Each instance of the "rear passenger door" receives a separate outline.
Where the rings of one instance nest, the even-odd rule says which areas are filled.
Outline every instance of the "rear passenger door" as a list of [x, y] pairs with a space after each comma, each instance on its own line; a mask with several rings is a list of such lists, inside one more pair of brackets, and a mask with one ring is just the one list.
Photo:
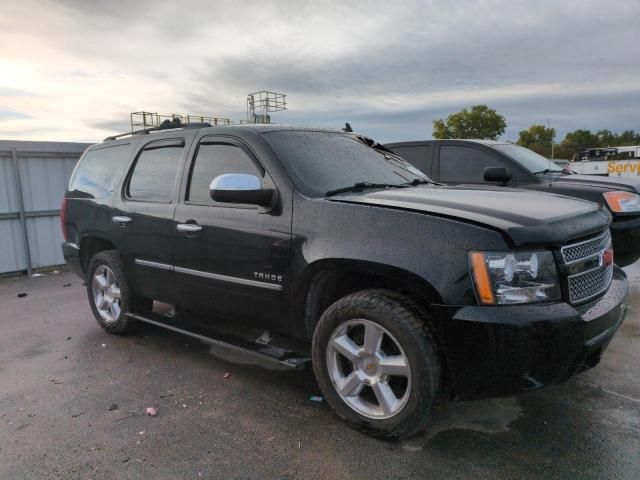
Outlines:
[[[477, 145], [470, 144], [469, 146], [446, 144], [438, 144], [438, 153], [435, 167], [436, 173], [434, 180], [451, 185], [464, 184], [489, 184], [496, 185], [496, 183], [484, 181], [484, 170], [489, 167], [503, 167], [511, 169], [510, 165], [497, 155]], [[513, 179], [508, 183], [513, 186]]]
[[187, 150], [195, 134], [191, 132], [182, 132], [174, 137], [146, 141], [139, 149], [121, 187], [120, 194], [114, 202], [112, 221], [112, 227], [127, 274], [134, 289], [143, 296], [171, 303], [175, 302], [175, 283], [172, 269], [173, 221], [180, 178]]
[[286, 296], [284, 279], [288, 268], [290, 249], [291, 213], [289, 206], [279, 207], [267, 212], [254, 205], [233, 204], [216, 202], [209, 196], [209, 186], [213, 179], [222, 174], [246, 174], [260, 177], [263, 186], [275, 188], [271, 177], [252, 150], [245, 144], [236, 139], [211, 134], [200, 140], [185, 171], [180, 203], [176, 209], [173, 233], [175, 237], [175, 273], [179, 302], [183, 307], [209, 311], [217, 316], [235, 320], [248, 320], [255, 326], [279, 329], [288, 326], [284, 309]]

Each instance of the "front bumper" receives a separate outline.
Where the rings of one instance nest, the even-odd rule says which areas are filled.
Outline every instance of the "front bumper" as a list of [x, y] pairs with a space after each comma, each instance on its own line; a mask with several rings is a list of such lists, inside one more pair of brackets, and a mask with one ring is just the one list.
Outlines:
[[616, 217], [610, 226], [616, 264], [620, 266], [627, 266], [637, 261], [640, 257], [640, 217]]
[[82, 268], [80, 256], [80, 248], [76, 244], [69, 242], [62, 242], [62, 248], [63, 256], [67, 264], [70, 268], [72, 272], [79, 276], [81, 279], [85, 280], [85, 276], [84, 272]]
[[616, 266], [611, 286], [605, 295], [587, 306], [575, 307], [565, 303], [501, 306], [468, 306], [448, 311], [442, 323], [447, 353], [455, 394], [462, 399], [504, 396], [562, 382], [579, 372], [597, 365], [603, 353], [617, 329], [622, 323], [626, 312], [628, 285], [626, 274]]

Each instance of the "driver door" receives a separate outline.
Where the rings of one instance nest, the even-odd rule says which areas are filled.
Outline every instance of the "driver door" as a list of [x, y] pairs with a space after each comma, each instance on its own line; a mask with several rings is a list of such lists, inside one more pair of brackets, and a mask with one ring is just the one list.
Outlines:
[[174, 271], [179, 305], [186, 308], [204, 310], [228, 319], [248, 320], [255, 326], [277, 329], [285, 324], [286, 275], [290, 252], [291, 222], [290, 209], [276, 208], [266, 213], [259, 206], [216, 202], [210, 196], [209, 187], [213, 179], [223, 174], [243, 174], [257, 176], [263, 184], [273, 184], [268, 173], [248, 147], [237, 140], [221, 136], [204, 136], [197, 144], [186, 169], [180, 201], [176, 208], [174, 220]]

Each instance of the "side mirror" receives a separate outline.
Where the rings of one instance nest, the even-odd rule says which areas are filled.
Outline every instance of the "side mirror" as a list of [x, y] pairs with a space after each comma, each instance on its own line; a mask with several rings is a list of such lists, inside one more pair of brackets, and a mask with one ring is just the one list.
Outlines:
[[215, 178], [210, 185], [210, 195], [213, 200], [218, 202], [229, 203], [248, 204], [264, 206], [271, 203], [275, 194], [275, 190], [262, 188], [261, 181], [257, 176], [245, 174], [224, 174]]
[[504, 184], [508, 183], [513, 177], [512, 171], [504, 167], [488, 167], [484, 169], [484, 180], [488, 182], [496, 182]]

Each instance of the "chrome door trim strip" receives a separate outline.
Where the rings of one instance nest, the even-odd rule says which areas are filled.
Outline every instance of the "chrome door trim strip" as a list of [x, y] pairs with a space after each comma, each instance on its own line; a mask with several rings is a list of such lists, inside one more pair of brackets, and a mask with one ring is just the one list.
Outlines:
[[174, 266], [174, 272], [197, 276], [205, 278], [223, 281], [242, 285], [251, 286], [268, 289], [276, 291], [282, 291], [282, 285], [235, 277], [189, 269], [181, 267]]
[[143, 266], [151, 267], [156, 268], [163, 270], [167, 270], [172, 271], [174, 266], [167, 264], [139, 259], [135, 259], [135, 264], [137, 264]]
[[135, 259], [135, 264], [165, 270], [174, 271], [174, 272], [197, 276], [205, 278], [243, 285], [257, 287], [277, 291], [282, 291], [283, 289], [282, 285], [248, 279], [241, 278], [184, 268], [162, 263], [138, 259]]

